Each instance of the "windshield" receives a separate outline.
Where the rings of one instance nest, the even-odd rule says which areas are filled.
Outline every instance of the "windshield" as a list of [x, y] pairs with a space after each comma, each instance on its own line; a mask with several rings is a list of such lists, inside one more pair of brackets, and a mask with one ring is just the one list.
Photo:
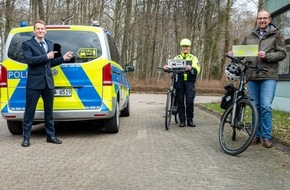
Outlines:
[[[46, 38], [54, 43], [54, 51], [60, 52], [54, 56], [60, 56], [68, 51], [74, 52], [75, 58], [74, 62], [78, 62], [81, 63], [90, 61], [99, 57], [102, 55], [102, 51], [100, 42], [97, 34], [93, 32], [81, 31], [72, 31], [64, 30], [60, 31], [47, 31]], [[27, 40], [34, 36], [33, 32], [28, 32], [24, 33], [18, 33], [14, 35], [9, 46], [8, 53], [8, 57], [13, 60], [23, 63], [25, 62], [22, 51], [22, 43]]]

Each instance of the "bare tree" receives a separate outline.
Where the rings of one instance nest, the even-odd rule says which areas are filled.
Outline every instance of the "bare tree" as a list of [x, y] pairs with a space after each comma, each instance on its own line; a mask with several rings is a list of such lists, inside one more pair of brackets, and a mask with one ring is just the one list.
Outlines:
[[121, 58], [123, 61], [123, 62], [127, 63], [129, 62], [128, 57], [128, 51], [130, 40], [129, 36], [130, 36], [131, 27], [132, 9], [132, 0], [127, 0], [126, 3], [126, 12], [124, 24], [124, 31], [122, 43], [121, 54]]
[[[245, 12], [240, 8], [235, 9], [234, 5], [241, 1], [233, 0], [181, 0], [177, 1], [173, 0], [108, 0], [0, 0], [1, 18], [1, 47], [3, 47], [3, 42], [7, 37], [9, 31], [21, 20], [25, 20], [32, 25], [35, 20], [40, 18], [44, 20], [49, 24], [75, 24], [90, 25], [93, 20], [98, 20], [102, 26], [111, 31], [121, 51], [121, 57], [124, 66], [125, 63], [134, 63], [136, 67], [135, 79], [145, 79], [149, 82], [153, 80], [156, 76], [157, 67], [161, 66], [166, 63], [166, 59], [172, 58], [179, 53], [179, 41], [183, 38], [189, 38], [192, 42], [192, 53], [198, 57], [202, 70], [200, 77], [201, 80], [217, 79], [221, 78], [225, 62], [224, 55], [230, 48], [231, 44], [238, 43], [242, 39], [243, 35], [253, 28], [255, 14], [250, 11]], [[257, 7], [262, 7], [264, 0], [245, 0], [246, 3], [253, 2], [257, 3]], [[235, 17], [231, 17], [234, 11]]]

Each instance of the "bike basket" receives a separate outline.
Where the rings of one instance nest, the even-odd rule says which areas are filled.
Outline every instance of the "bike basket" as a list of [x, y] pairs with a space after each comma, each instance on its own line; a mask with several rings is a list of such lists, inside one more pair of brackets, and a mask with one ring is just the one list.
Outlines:
[[220, 108], [225, 109], [226, 109], [231, 105], [233, 101], [234, 93], [235, 93], [237, 89], [232, 85], [234, 84], [227, 84], [224, 88], [226, 91], [224, 95], [222, 96], [221, 105], [220, 103]]

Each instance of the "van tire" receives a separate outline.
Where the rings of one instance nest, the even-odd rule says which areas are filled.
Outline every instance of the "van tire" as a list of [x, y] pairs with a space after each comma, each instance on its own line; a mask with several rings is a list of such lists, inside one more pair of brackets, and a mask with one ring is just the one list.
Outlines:
[[22, 121], [12, 121], [8, 120], [7, 123], [8, 128], [11, 134], [15, 135], [19, 135], [23, 133], [22, 126]]
[[127, 104], [124, 110], [121, 111], [121, 116], [124, 117], [129, 117], [130, 115], [130, 103], [128, 98]]
[[106, 132], [109, 133], [117, 133], [119, 132], [120, 118], [119, 103], [117, 102], [115, 109], [115, 113], [113, 117], [104, 121], [104, 127]]

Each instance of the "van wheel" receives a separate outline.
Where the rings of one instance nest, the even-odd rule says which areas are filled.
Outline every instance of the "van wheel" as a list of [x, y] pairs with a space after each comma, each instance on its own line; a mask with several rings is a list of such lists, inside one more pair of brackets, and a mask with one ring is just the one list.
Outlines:
[[121, 116], [125, 117], [129, 117], [130, 115], [130, 103], [128, 99], [127, 105], [124, 110], [121, 111]]
[[9, 130], [11, 134], [15, 135], [19, 135], [23, 133], [22, 126], [22, 121], [7, 121], [7, 125]]
[[117, 102], [115, 110], [115, 113], [113, 117], [109, 119], [104, 121], [105, 132], [106, 131], [108, 133], [118, 133], [119, 129], [120, 121], [120, 115], [119, 106], [118, 102]]

